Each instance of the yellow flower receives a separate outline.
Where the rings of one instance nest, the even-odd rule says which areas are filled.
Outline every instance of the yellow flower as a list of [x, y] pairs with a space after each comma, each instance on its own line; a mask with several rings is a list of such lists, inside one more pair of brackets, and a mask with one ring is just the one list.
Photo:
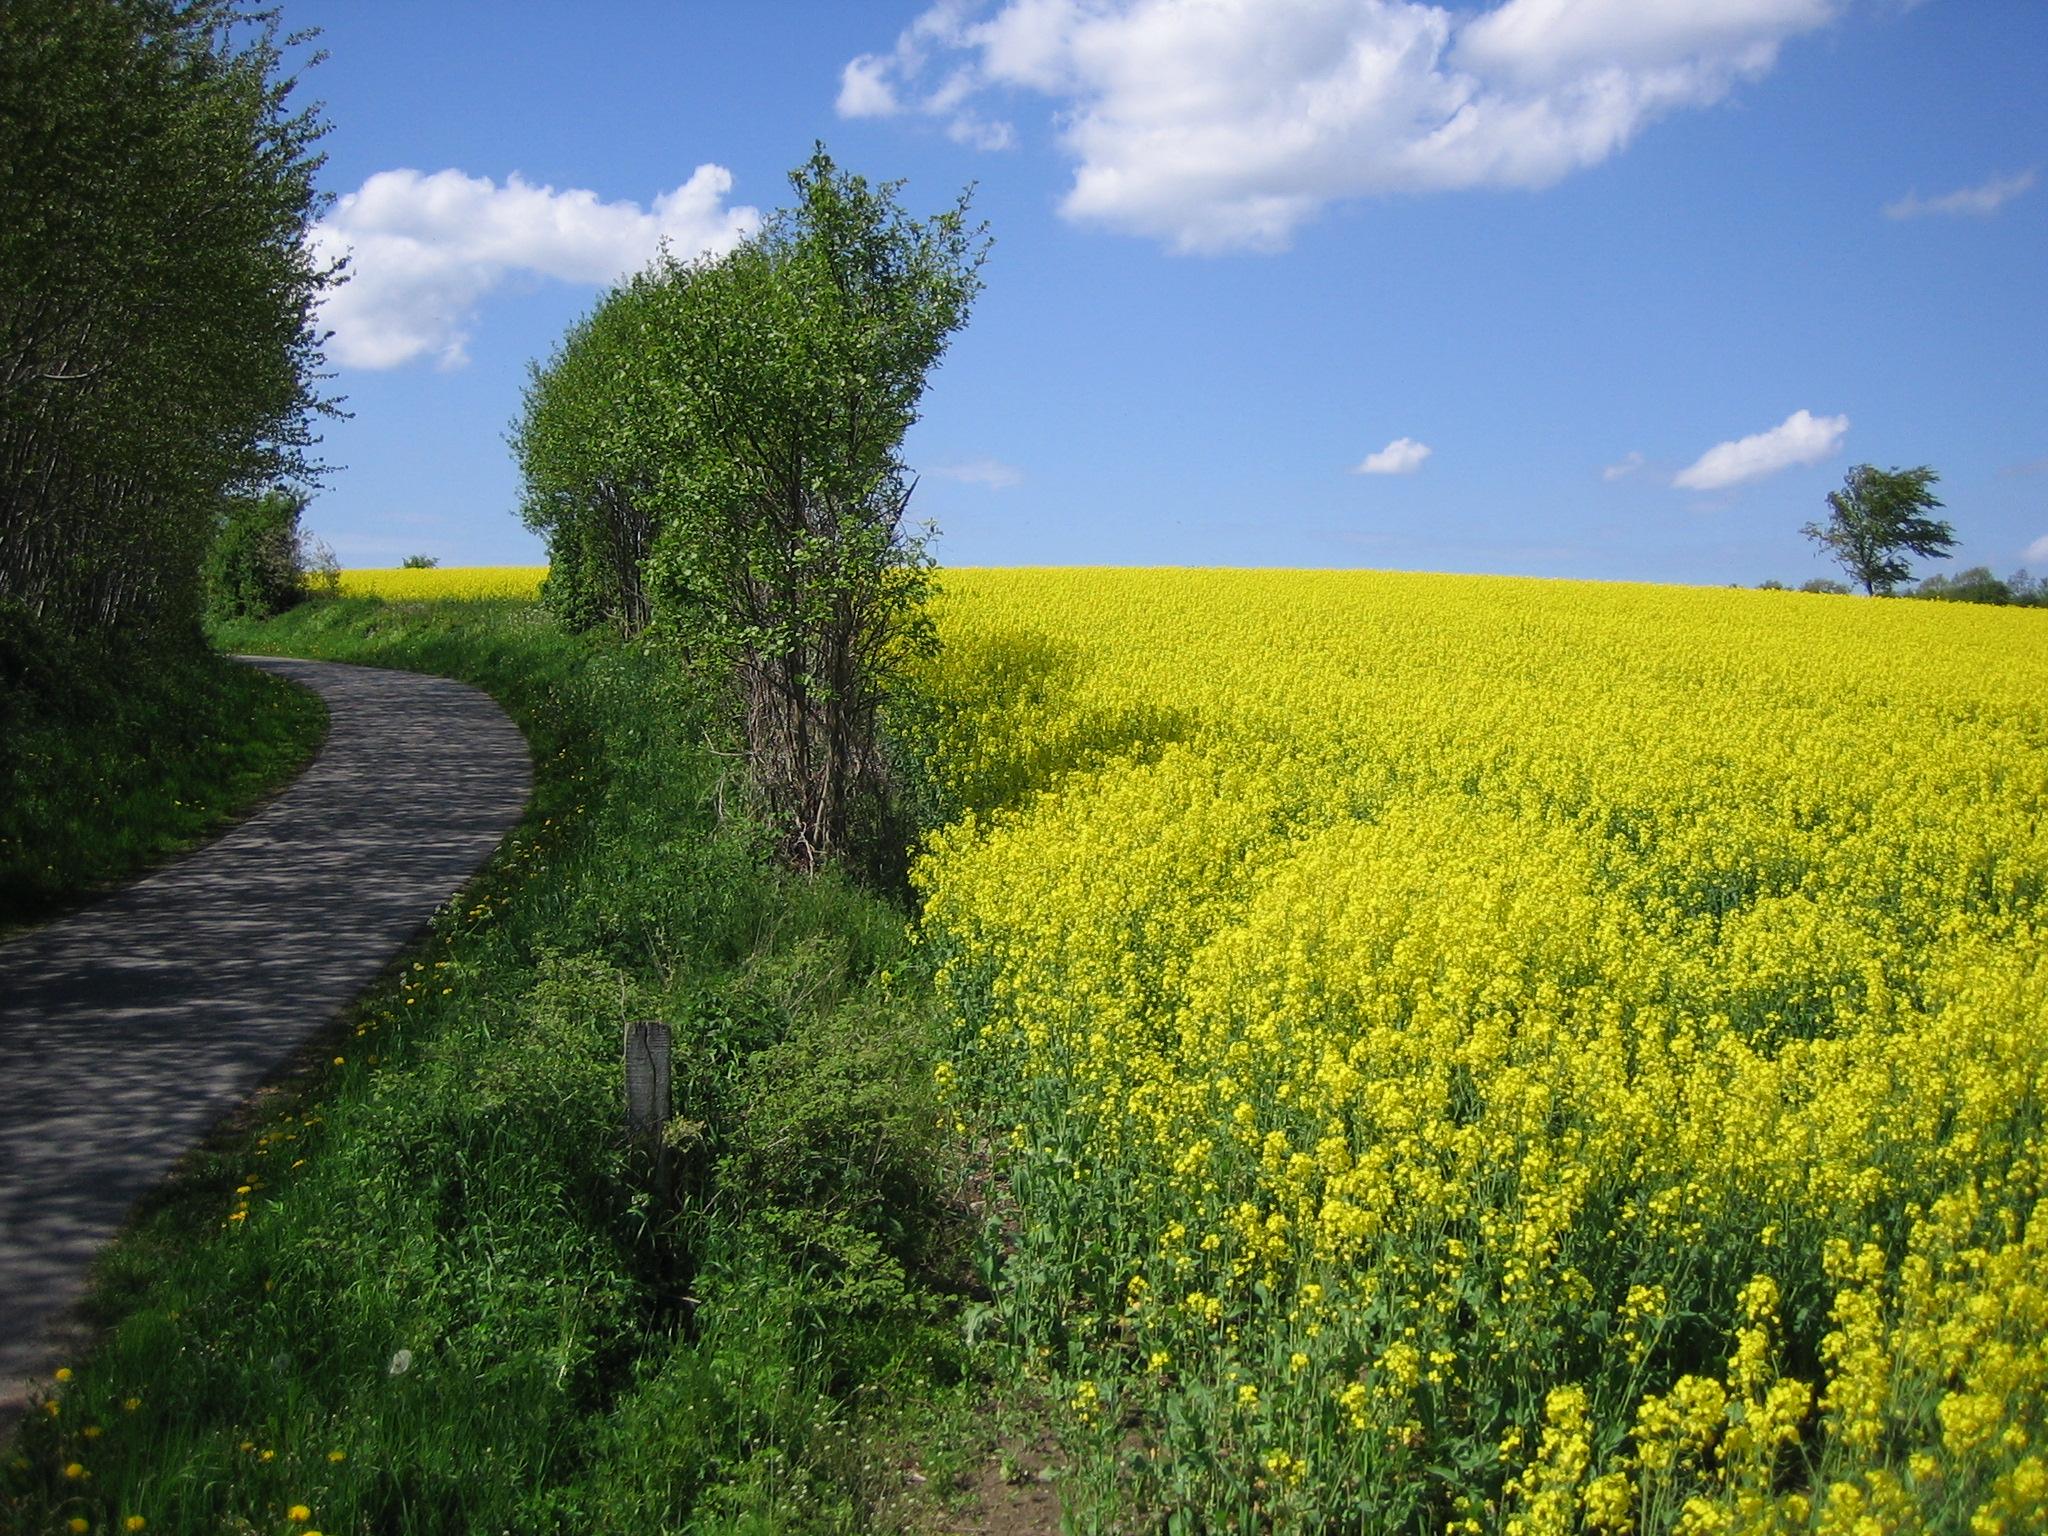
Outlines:
[[337, 1449], [327, 1452], [327, 1458], [330, 1463], [338, 1464], [346, 1460], [346, 1451]]
[[304, 1504], [295, 1504], [287, 1511], [287, 1518], [294, 1522], [302, 1523], [310, 1519], [311, 1512], [309, 1507]]
[[54, 1379], [60, 1382], [68, 1382], [72, 1380], [74, 1374], [70, 1367], [58, 1367], [54, 1373]]
[[80, 1533], [84, 1533], [90, 1530], [89, 1522], [84, 1517], [74, 1516], [67, 1521], [66, 1530], [76, 1536]]
[[84, 1478], [87, 1474], [86, 1468], [80, 1463], [74, 1461], [66, 1465], [63, 1469], [63, 1475], [66, 1479], [76, 1481]]
[[81, 1431], [81, 1435], [88, 1440], [94, 1440], [100, 1437], [103, 1431], [101, 1426], [95, 1424], [84, 1426]]
[[130, 1396], [122, 1402], [123, 1411], [133, 1412], [140, 1408], [142, 1401], [139, 1396]]
[[125, 1518], [123, 1524], [124, 1530], [131, 1532], [139, 1532], [145, 1529], [147, 1525], [147, 1521], [145, 1517], [139, 1514], [131, 1514]]

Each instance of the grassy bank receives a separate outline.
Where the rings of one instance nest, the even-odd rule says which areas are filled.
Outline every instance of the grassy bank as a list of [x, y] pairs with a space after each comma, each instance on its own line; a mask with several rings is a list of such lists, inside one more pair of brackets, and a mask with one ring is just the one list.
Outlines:
[[[192, 1161], [104, 1263], [94, 1303], [109, 1332], [27, 1425], [0, 1478], [0, 1528], [209, 1531], [867, 1531], [918, 1518], [905, 1495], [907, 1447], [953, 1436], [948, 1417], [971, 1397], [954, 1310], [972, 1269], [956, 1168], [934, 1090], [932, 1009], [899, 908], [831, 878], [802, 882], [775, 871], [745, 823], [717, 814], [733, 767], [690, 686], [661, 655], [562, 634], [535, 606], [507, 601], [409, 605], [336, 599], [221, 635], [229, 647], [400, 666], [457, 676], [490, 690], [527, 734], [538, 768], [532, 811], [489, 867], [296, 1074]], [[621, 1023], [662, 1018], [675, 1028], [675, 1194], [662, 1204], [620, 1134]]]
[[316, 750], [325, 728], [325, 712], [315, 695], [281, 680], [233, 663], [195, 643], [187, 647], [68, 641], [42, 632], [18, 611], [0, 612], [0, 931], [41, 920], [202, 840], [292, 778]]

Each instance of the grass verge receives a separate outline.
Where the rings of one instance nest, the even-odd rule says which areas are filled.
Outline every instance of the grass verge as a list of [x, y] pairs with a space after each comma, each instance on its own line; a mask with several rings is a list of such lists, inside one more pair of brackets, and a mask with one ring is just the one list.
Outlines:
[[[193, 1157], [104, 1260], [93, 1298], [103, 1340], [30, 1416], [0, 1473], [0, 1526], [10, 1530], [337, 1531], [846, 1531], [926, 1527], [977, 1452], [979, 1392], [955, 1316], [972, 1269], [955, 1139], [934, 1090], [935, 1016], [901, 910], [830, 876], [802, 881], [774, 869], [756, 832], [719, 812], [731, 766], [688, 679], [653, 650], [568, 636], [529, 603], [332, 600], [221, 633], [229, 647], [407, 667], [459, 677], [489, 690], [527, 734], [538, 767], [533, 807], [495, 860], [294, 1074]], [[663, 1203], [621, 1133], [621, 1024], [661, 1017], [675, 1030], [674, 1195]], [[930, 1497], [906, 1463], [936, 1458]]]
[[135, 648], [118, 642], [66, 642], [41, 631], [17, 609], [0, 610], [0, 931], [48, 919], [94, 893], [200, 842], [292, 779], [316, 751], [326, 728], [326, 712], [315, 694], [227, 659], [201, 646]]

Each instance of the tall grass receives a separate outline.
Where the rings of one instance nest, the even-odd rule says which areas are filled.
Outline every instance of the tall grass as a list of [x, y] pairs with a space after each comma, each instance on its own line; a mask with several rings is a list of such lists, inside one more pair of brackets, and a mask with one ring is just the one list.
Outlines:
[[199, 645], [125, 644], [115, 638], [85, 642], [60, 638], [16, 608], [0, 608], [0, 930], [47, 918], [83, 897], [188, 847], [291, 778], [312, 755], [325, 731], [326, 713], [315, 695], [281, 679], [237, 665]]

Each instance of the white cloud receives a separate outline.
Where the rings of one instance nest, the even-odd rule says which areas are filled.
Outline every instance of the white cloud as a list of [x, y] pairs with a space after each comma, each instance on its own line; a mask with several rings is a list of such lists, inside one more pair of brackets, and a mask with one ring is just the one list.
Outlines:
[[1012, 488], [1022, 483], [1024, 476], [1017, 467], [991, 458], [983, 457], [955, 464], [930, 466], [925, 472], [938, 477], [963, 483], [981, 485], [993, 490]]
[[945, 0], [919, 16], [888, 55], [863, 55], [847, 67], [862, 70], [860, 99], [916, 100], [924, 113], [961, 114], [974, 91], [1029, 91], [1054, 98], [1062, 143], [1077, 164], [1062, 210], [1070, 217], [1162, 239], [1180, 251], [1278, 250], [1329, 201], [1360, 195], [1482, 187], [1541, 187], [1616, 153], [1650, 122], [1680, 108], [1706, 106], [1771, 68], [1784, 41], [1828, 22], [1844, 0], [1509, 0], [1477, 14], [1413, 0], [1004, 0], [983, 20], [958, 0]]
[[887, 78], [889, 59], [874, 55], [860, 55], [849, 62], [842, 71], [841, 87], [836, 104], [837, 113], [843, 117], [893, 116], [901, 111], [901, 105]]
[[1352, 469], [1351, 473], [1363, 475], [1402, 475], [1416, 472], [1433, 451], [1430, 447], [1407, 437], [1401, 437], [1391, 442], [1383, 449], [1370, 455]]
[[2023, 556], [2026, 561], [2033, 563], [2048, 562], [2048, 535], [2044, 535], [2027, 546]]
[[1625, 478], [1641, 468], [1645, 461], [1643, 455], [1639, 452], [1632, 451], [1619, 461], [1604, 467], [1602, 471], [1603, 481], [1612, 482]]
[[1924, 199], [1913, 193], [1886, 205], [1883, 211], [1887, 217], [1898, 220], [1934, 215], [1964, 215], [1987, 216], [2031, 188], [2037, 180], [2036, 170], [2029, 169], [2013, 175], [1993, 178], [1978, 185]]
[[972, 66], [956, 66], [945, 73], [935, 86], [915, 88], [936, 50], [961, 48], [969, 29], [967, 18], [979, 0], [939, 0], [904, 29], [890, 54], [859, 54], [844, 67], [835, 111], [847, 118], [896, 116], [910, 109], [923, 116], [946, 119], [946, 134], [955, 141], [986, 151], [1006, 150], [1015, 144], [1014, 130], [1008, 122], [983, 117], [965, 105], [984, 83]]
[[589, 285], [612, 282], [649, 262], [664, 239], [683, 258], [726, 251], [761, 223], [757, 209], [725, 203], [733, 178], [723, 167], [708, 163], [646, 208], [630, 201], [602, 202], [593, 191], [535, 186], [514, 174], [502, 185], [450, 169], [428, 175], [408, 168], [377, 173], [341, 199], [308, 237], [321, 257], [350, 256], [349, 280], [324, 298], [321, 323], [333, 330], [329, 355], [344, 366], [384, 370], [430, 355], [444, 367], [462, 366], [478, 303], [496, 286], [522, 273]]
[[1802, 408], [1773, 429], [1713, 446], [1673, 479], [1676, 486], [1703, 491], [1720, 489], [1752, 481], [1790, 467], [1817, 463], [1837, 452], [1850, 423], [1847, 416], [1815, 417]]

